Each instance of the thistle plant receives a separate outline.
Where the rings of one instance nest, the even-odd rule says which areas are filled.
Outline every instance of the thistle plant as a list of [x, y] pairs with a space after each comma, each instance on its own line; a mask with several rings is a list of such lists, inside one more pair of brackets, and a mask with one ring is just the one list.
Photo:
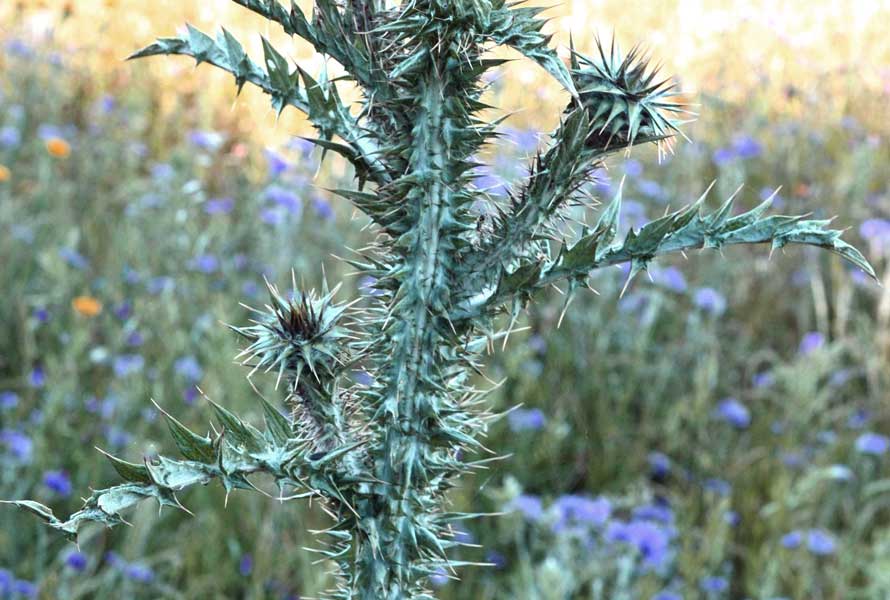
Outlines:
[[[319, 534], [320, 551], [335, 568], [336, 582], [328, 597], [373, 599], [432, 598], [427, 582], [431, 573], [457, 573], [455, 525], [476, 515], [449, 511], [448, 492], [461, 478], [492, 459], [480, 438], [494, 419], [473, 380], [494, 340], [506, 341], [525, 305], [543, 288], [560, 285], [568, 303], [594, 270], [628, 262], [628, 283], [662, 254], [763, 242], [775, 249], [795, 242], [830, 249], [874, 277], [867, 260], [823, 220], [767, 214], [771, 200], [736, 215], [731, 197], [710, 213], [705, 208], [707, 195], [618, 238], [621, 192], [601, 205], [590, 193], [595, 174], [607, 158], [639, 144], [656, 144], [664, 151], [691, 115], [673, 81], [660, 78], [641, 52], [598, 42], [589, 57], [571, 48], [567, 64], [551, 46], [538, 10], [499, 0], [408, 0], [395, 7], [382, 0], [316, 0], [309, 17], [295, 3], [287, 7], [274, 0], [234, 0], [341, 65], [344, 76], [310, 75], [264, 39], [262, 63], [255, 62], [227, 29], [212, 37], [191, 27], [179, 37], [163, 38], [132, 56], [186, 55], [231, 73], [239, 89], [249, 83], [267, 93], [276, 112], [295, 107], [306, 114], [318, 133], [313, 143], [346, 159], [355, 168], [356, 188], [334, 190], [368, 216], [377, 230], [376, 242], [347, 261], [373, 281], [374, 293], [359, 304], [336, 300], [337, 288], [283, 293], [270, 284], [270, 300], [249, 325], [231, 328], [246, 341], [241, 360], [254, 371], [271, 371], [286, 394], [280, 407], [259, 396], [266, 420], [262, 430], [211, 401], [218, 424], [208, 436], [195, 433], [164, 412], [180, 458], [152, 457], [137, 465], [106, 454], [123, 482], [91, 493], [80, 510], [64, 520], [39, 502], [15, 501], [73, 540], [84, 523], [121, 524], [127, 508], [146, 499], [185, 510], [177, 494], [188, 487], [218, 479], [227, 490], [258, 490], [254, 475], [271, 476], [283, 501], [314, 497], [330, 517], [330, 526]], [[499, 201], [473, 184], [483, 164], [479, 156], [498, 139], [497, 122], [483, 120], [486, 73], [504, 62], [489, 55], [498, 46], [510, 47], [541, 66], [563, 87], [568, 101], [556, 128], [530, 161], [527, 177], [515, 183], [506, 201]], [[357, 107], [345, 104], [338, 92], [348, 82], [363, 92]], [[355, 383], [350, 374], [360, 367], [373, 375], [370, 384]]]

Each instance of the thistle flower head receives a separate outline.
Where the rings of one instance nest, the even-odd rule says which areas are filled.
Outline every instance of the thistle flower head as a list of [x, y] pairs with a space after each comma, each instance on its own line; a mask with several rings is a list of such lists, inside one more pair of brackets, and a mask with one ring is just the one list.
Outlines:
[[277, 369], [279, 382], [286, 375], [294, 384], [308, 368], [315, 380], [332, 378], [343, 369], [345, 359], [343, 339], [351, 337], [345, 318], [350, 305], [346, 303], [334, 303], [333, 298], [339, 286], [319, 296], [314, 290], [304, 293], [295, 290], [290, 299], [282, 295], [276, 287], [267, 282], [270, 299], [264, 310], [252, 309], [260, 316], [248, 326], [231, 328], [251, 343], [238, 356], [244, 358], [244, 364], [251, 364], [254, 372], [260, 369], [267, 371]]
[[599, 38], [597, 44], [598, 56], [593, 58], [582, 55], [572, 50], [571, 73], [579, 93], [581, 103], [588, 113], [592, 132], [588, 141], [599, 147], [605, 146], [604, 142], [614, 142], [629, 145], [645, 141], [657, 141], [673, 136], [682, 122], [677, 116], [688, 112], [684, 103], [678, 99], [679, 93], [676, 84], [667, 79], [657, 80], [658, 69], [650, 67], [648, 58], [636, 46], [623, 57], [614, 40], [607, 52]]

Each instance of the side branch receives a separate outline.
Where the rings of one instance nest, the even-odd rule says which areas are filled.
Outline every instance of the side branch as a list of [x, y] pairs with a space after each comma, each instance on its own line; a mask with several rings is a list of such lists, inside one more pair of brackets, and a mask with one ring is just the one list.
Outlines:
[[773, 202], [771, 197], [753, 209], [737, 216], [731, 216], [734, 197], [729, 198], [716, 212], [705, 215], [700, 211], [708, 192], [692, 205], [646, 224], [638, 231], [631, 230], [621, 244], [615, 244], [621, 201], [621, 190], [604, 211], [596, 226], [570, 245], [563, 242], [555, 258], [541, 262], [524, 264], [510, 272], [503, 270], [497, 283], [485, 291], [462, 302], [452, 316], [453, 320], [471, 318], [492, 312], [518, 294], [523, 298], [544, 287], [566, 279], [574, 286], [584, 280], [592, 270], [627, 262], [631, 264], [630, 278], [647, 268], [651, 261], [661, 255], [695, 249], [708, 248], [719, 249], [727, 245], [770, 243], [773, 250], [791, 243], [817, 246], [834, 251], [875, 279], [873, 268], [857, 249], [841, 239], [842, 231], [829, 229], [831, 220], [808, 220], [803, 216], [763, 215]]
[[[161, 39], [128, 57], [132, 59], [158, 55], [181, 55], [193, 57], [198, 64], [205, 62], [230, 73], [235, 79], [239, 92], [247, 82], [253, 84], [271, 97], [273, 108], [280, 113], [287, 106], [295, 107], [307, 115], [323, 139], [313, 141], [327, 149], [334, 150], [352, 162], [361, 178], [370, 179], [381, 185], [390, 180], [386, 166], [381, 162], [376, 144], [369, 138], [338, 96], [335, 85], [328, 81], [316, 82], [302, 68], [292, 72], [286, 58], [276, 51], [268, 41], [263, 39], [265, 71], [248, 56], [240, 42], [224, 28], [215, 39], [189, 25], [187, 32], [179, 37]], [[329, 141], [334, 134], [347, 141], [347, 145], [336, 144]]]

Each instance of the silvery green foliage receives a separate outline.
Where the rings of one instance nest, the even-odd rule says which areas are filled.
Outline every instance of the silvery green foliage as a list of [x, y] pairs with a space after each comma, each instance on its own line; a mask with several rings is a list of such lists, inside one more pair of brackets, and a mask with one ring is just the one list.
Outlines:
[[[667, 143], [687, 114], [672, 83], [658, 80], [640, 53], [599, 46], [590, 58], [573, 50], [567, 66], [550, 46], [537, 10], [495, 0], [412, 0], [395, 7], [382, 0], [316, 1], [309, 17], [295, 3], [286, 8], [275, 0], [233, 0], [338, 62], [364, 95], [356, 112], [342, 102], [335, 80], [297, 68], [264, 38], [262, 63], [255, 62], [226, 29], [213, 38], [191, 27], [180, 37], [162, 38], [133, 57], [179, 53], [230, 72], [239, 88], [251, 83], [270, 95], [275, 110], [293, 107], [305, 112], [318, 132], [316, 145], [345, 157], [355, 167], [358, 189], [336, 190], [377, 224], [379, 243], [350, 262], [377, 282], [370, 310], [334, 302], [332, 291], [297, 293], [292, 300], [270, 287], [271, 301], [250, 326], [233, 328], [246, 339], [245, 363], [274, 373], [287, 391], [288, 417], [260, 398], [267, 419], [262, 432], [219, 405], [211, 404], [219, 425], [209, 436], [196, 435], [170, 416], [166, 418], [182, 459], [152, 458], [139, 465], [108, 456], [124, 483], [93, 492], [82, 509], [63, 521], [38, 502], [16, 502], [71, 538], [90, 520], [112, 526], [124, 521], [122, 510], [148, 497], [165, 506], [182, 508], [177, 492], [218, 478], [227, 490], [252, 489], [251, 475], [263, 472], [276, 480], [282, 498], [316, 497], [333, 520], [322, 534], [323, 552], [337, 567], [337, 583], [329, 597], [376, 599], [431, 598], [427, 576], [444, 568], [449, 574], [462, 564], [448, 557], [458, 543], [452, 525], [473, 515], [446, 511], [446, 495], [459, 476], [481, 466], [479, 437], [492, 419], [471, 379], [492, 339], [507, 335], [496, 318], [506, 311], [515, 317], [538, 288], [565, 281], [570, 296], [594, 268], [630, 262], [632, 277], [660, 255], [696, 248], [718, 248], [739, 243], [808, 244], [834, 250], [873, 276], [867, 261], [823, 221], [765, 214], [770, 202], [733, 216], [731, 199], [711, 214], [703, 210], [705, 198], [617, 239], [620, 194], [602, 210], [596, 223], [572, 235], [566, 209], [591, 204], [586, 186], [605, 158], [638, 143]], [[569, 100], [558, 126], [531, 162], [527, 179], [516, 184], [508, 202], [500, 205], [473, 185], [478, 153], [497, 138], [496, 124], [480, 119], [485, 72], [501, 64], [486, 53], [496, 46], [509, 46], [538, 63], [564, 87]], [[352, 384], [345, 374], [359, 365], [375, 375], [370, 385]], [[494, 217], [479, 216], [478, 203], [494, 209]]]

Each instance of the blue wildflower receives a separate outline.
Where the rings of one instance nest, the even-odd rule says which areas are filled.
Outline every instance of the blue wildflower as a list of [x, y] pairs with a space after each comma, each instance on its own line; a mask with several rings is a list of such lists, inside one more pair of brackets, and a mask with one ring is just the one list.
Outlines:
[[799, 547], [803, 540], [803, 533], [797, 529], [783, 535], [780, 539], [780, 544], [787, 549], [795, 549]]
[[148, 292], [153, 295], [157, 295], [163, 292], [173, 290], [175, 286], [174, 280], [168, 276], [158, 276], [152, 278], [147, 282], [146, 287]]
[[291, 214], [298, 215], [302, 212], [302, 200], [294, 193], [280, 186], [274, 185], [266, 188], [265, 193], [265, 197], [270, 201], [284, 208]]
[[507, 563], [506, 557], [502, 554], [494, 550], [488, 550], [485, 556], [485, 561], [493, 565], [497, 569], [502, 569], [506, 567]]
[[444, 567], [437, 567], [433, 573], [429, 577], [430, 582], [435, 586], [439, 587], [443, 586], [447, 584], [449, 580], [447, 573]]
[[726, 309], [726, 300], [723, 295], [718, 292], [714, 289], [709, 287], [699, 288], [694, 294], [693, 299], [694, 304], [702, 310], [717, 316], [721, 315]]
[[116, 377], [122, 378], [142, 371], [145, 362], [144, 357], [138, 354], [123, 354], [115, 357], [113, 361], [113, 370]]
[[276, 226], [284, 222], [284, 215], [281, 210], [272, 209], [268, 208], [260, 209], [260, 219], [266, 224]]
[[214, 151], [221, 145], [224, 140], [223, 136], [218, 132], [203, 130], [192, 130], [188, 135], [188, 139], [190, 143], [200, 149], [208, 151]]
[[544, 414], [541, 410], [536, 408], [528, 409], [516, 408], [508, 414], [508, 421], [509, 427], [513, 432], [530, 431], [536, 431], [542, 429], [546, 423], [546, 418]]
[[89, 266], [89, 261], [82, 255], [72, 248], [64, 247], [58, 251], [59, 256], [70, 266], [79, 270], [86, 270]]
[[643, 166], [641, 162], [635, 159], [627, 159], [624, 164], [624, 170], [626, 175], [631, 178], [639, 177], [643, 171]]
[[807, 332], [802, 338], [798, 350], [799, 354], [805, 356], [810, 354], [823, 347], [826, 341], [824, 334], [817, 331]]
[[752, 383], [754, 387], [761, 388], [771, 387], [775, 382], [775, 378], [774, 374], [770, 371], [763, 371], [756, 374], [752, 377]]
[[269, 177], [272, 178], [277, 178], [286, 172], [291, 166], [289, 162], [281, 155], [269, 148], [266, 148], [264, 152], [267, 161]]
[[739, 158], [746, 159], [754, 158], [762, 154], [763, 149], [761, 144], [756, 140], [750, 136], [746, 135], [739, 135], [734, 138], [732, 145], [734, 152]]
[[687, 289], [687, 282], [682, 272], [676, 266], [670, 266], [663, 269], [656, 270], [652, 273], [654, 281], [658, 284], [675, 293], [684, 293]]
[[194, 356], [189, 355], [181, 357], [174, 362], [174, 369], [177, 374], [192, 382], [200, 381], [203, 376], [203, 370], [198, 361]]
[[662, 591], [652, 596], [651, 600], [683, 600], [683, 596], [677, 593], [670, 591]]
[[65, 561], [65, 565], [71, 569], [78, 572], [82, 572], [86, 569], [88, 562], [88, 557], [80, 551], [71, 551], [66, 556]]
[[890, 438], [883, 435], [871, 432], [865, 432], [858, 437], [855, 442], [855, 446], [857, 451], [864, 454], [879, 455], [885, 454], [890, 448]]
[[664, 197], [664, 191], [660, 184], [655, 181], [649, 180], [641, 180], [637, 182], [637, 189], [644, 195], [653, 199], [658, 199]]
[[227, 214], [231, 212], [234, 208], [235, 203], [233, 198], [227, 197], [221, 198], [212, 198], [207, 200], [204, 205], [204, 212], [210, 215]]
[[150, 169], [150, 174], [151, 178], [157, 181], [165, 181], [174, 177], [175, 173], [175, 169], [168, 163], [154, 163]]
[[714, 151], [712, 155], [712, 161], [717, 167], [723, 166], [735, 159], [735, 153], [731, 148], [727, 148], [720, 148]]
[[319, 197], [314, 197], [312, 202], [316, 215], [325, 220], [333, 220], [335, 215], [332, 207], [328, 201]]
[[7, 410], [12, 409], [18, 406], [19, 402], [19, 396], [15, 392], [9, 391], [0, 392], [0, 409]]
[[703, 485], [706, 490], [714, 493], [720, 496], [728, 496], [732, 490], [732, 486], [728, 481], [718, 478], [709, 478], [704, 481]]
[[147, 566], [137, 563], [131, 563], [124, 566], [123, 569], [124, 574], [127, 578], [140, 583], [149, 583], [153, 581], [155, 577], [154, 572]]
[[847, 426], [851, 429], [860, 429], [867, 425], [871, 418], [871, 414], [870, 411], [863, 409], [857, 409], [854, 413], [849, 416], [847, 420]]
[[11, 455], [20, 461], [25, 463], [30, 462], [33, 450], [33, 442], [30, 437], [19, 431], [11, 429], [0, 430], [0, 441], [4, 444]]
[[12, 126], [5, 126], [0, 129], [0, 146], [7, 148], [13, 148], [18, 146], [21, 142], [21, 134], [19, 130]]
[[566, 529], [571, 526], [582, 525], [599, 527], [605, 524], [611, 516], [612, 506], [610, 501], [606, 497], [591, 498], [580, 495], [561, 495], [553, 504], [558, 516], [557, 521], [553, 526], [554, 531], [558, 532]]
[[671, 467], [671, 461], [668, 456], [660, 452], [650, 452], [647, 457], [647, 461], [649, 465], [651, 476], [658, 478], [664, 478], [670, 473]]
[[245, 552], [240, 559], [239, 564], [238, 570], [240, 575], [244, 577], [248, 576], [252, 573], [253, 569], [253, 558], [251, 554]]
[[29, 377], [29, 383], [32, 388], [38, 389], [44, 387], [46, 382], [46, 376], [42, 366], [38, 365], [31, 370]]
[[670, 541], [668, 531], [656, 523], [649, 521], [635, 521], [628, 523], [621, 521], [612, 521], [606, 532], [606, 540], [610, 542], [622, 542], [627, 543], [635, 547], [643, 558], [644, 564], [656, 568], [664, 564], [668, 557]]
[[714, 593], [720, 593], [725, 591], [728, 589], [729, 585], [728, 581], [723, 577], [709, 576], [701, 579], [699, 584], [702, 591], [709, 594]]
[[207, 274], [215, 273], [220, 267], [219, 260], [215, 255], [207, 253], [196, 256], [191, 260], [190, 265], [192, 269]]
[[750, 410], [734, 398], [727, 398], [719, 403], [714, 413], [715, 416], [725, 421], [737, 429], [744, 429], [748, 427], [751, 421]]
[[658, 522], [667, 525], [671, 524], [674, 519], [674, 513], [666, 501], [657, 501], [652, 503], [642, 505], [634, 508], [632, 515], [637, 520]]
[[38, 594], [38, 586], [32, 582], [24, 580], [15, 580], [12, 584], [11, 589], [13, 596], [17, 595], [26, 598], [36, 598]]
[[519, 512], [529, 521], [539, 521], [544, 514], [542, 500], [537, 496], [525, 494], [521, 494], [512, 500], [505, 509], [509, 512], [514, 511]]
[[52, 491], [61, 496], [66, 497], [70, 496], [72, 489], [72, 484], [70, 478], [66, 472], [62, 470], [52, 470], [44, 473], [43, 480], [44, 485]]
[[825, 556], [835, 553], [836, 544], [834, 536], [825, 530], [819, 529], [810, 529], [807, 535], [807, 548], [813, 554], [819, 556]]
[[138, 331], [131, 331], [127, 336], [125, 341], [128, 346], [133, 347], [139, 347], [143, 345], [145, 341], [144, 335]]

